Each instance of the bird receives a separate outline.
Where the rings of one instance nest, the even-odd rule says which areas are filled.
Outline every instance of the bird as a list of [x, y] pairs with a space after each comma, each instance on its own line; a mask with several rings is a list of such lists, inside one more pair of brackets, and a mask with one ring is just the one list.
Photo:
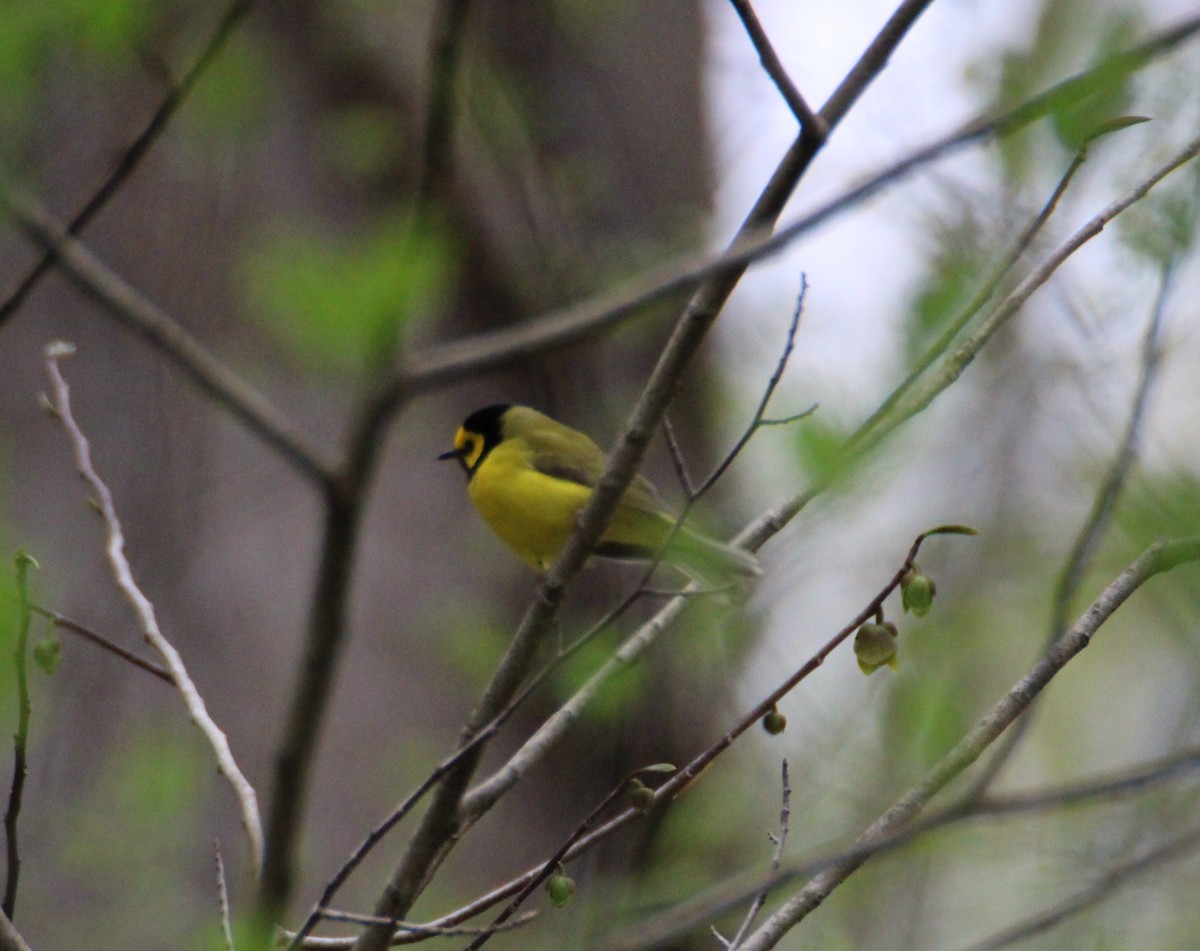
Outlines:
[[[545, 573], [569, 538], [606, 465], [605, 454], [590, 437], [528, 406], [498, 403], [473, 411], [455, 433], [453, 448], [439, 455], [438, 460], [458, 460], [467, 477], [468, 496], [476, 509], [498, 538], [538, 572]], [[701, 586], [718, 588], [761, 573], [758, 560], [751, 552], [709, 538], [685, 526], [678, 526], [650, 481], [639, 475], [628, 486], [594, 552], [601, 557], [622, 560], [651, 560], [660, 555]]]

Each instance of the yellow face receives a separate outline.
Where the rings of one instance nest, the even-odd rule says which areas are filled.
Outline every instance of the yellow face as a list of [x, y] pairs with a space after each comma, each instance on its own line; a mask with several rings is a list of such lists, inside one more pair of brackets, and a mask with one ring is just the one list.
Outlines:
[[482, 435], [461, 427], [457, 430], [454, 440], [454, 452], [466, 471], [470, 472], [479, 460], [484, 450], [484, 440]]

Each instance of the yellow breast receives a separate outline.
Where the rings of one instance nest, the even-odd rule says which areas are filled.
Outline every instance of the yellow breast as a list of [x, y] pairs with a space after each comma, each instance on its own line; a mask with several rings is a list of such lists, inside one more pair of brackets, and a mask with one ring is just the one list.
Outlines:
[[497, 536], [537, 570], [546, 570], [566, 541], [574, 527], [576, 514], [587, 502], [592, 490], [583, 486], [543, 474], [533, 468], [528, 451], [516, 440], [504, 442], [494, 448], [475, 472], [468, 485], [468, 492], [473, 504]]

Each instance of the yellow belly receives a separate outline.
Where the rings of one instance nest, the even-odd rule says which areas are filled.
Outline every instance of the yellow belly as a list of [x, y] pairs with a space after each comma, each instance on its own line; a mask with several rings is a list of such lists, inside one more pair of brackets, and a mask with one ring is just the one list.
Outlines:
[[[565, 480], [545, 475], [532, 468], [527, 453], [519, 444], [506, 442], [491, 451], [469, 482], [468, 492], [473, 504], [497, 536], [535, 569], [543, 571], [548, 568], [573, 531], [577, 514], [590, 498], [592, 489]], [[668, 517], [621, 505], [601, 541], [655, 548], [664, 540], [671, 524]]]

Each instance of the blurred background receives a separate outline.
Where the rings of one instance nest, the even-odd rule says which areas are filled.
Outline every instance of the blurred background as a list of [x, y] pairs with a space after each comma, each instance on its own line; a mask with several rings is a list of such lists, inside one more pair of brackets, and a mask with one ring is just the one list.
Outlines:
[[[477, 1], [465, 7], [448, 160], [435, 180], [421, 178], [433, 31], [445, 8], [432, 2], [321, 4], [256, 2], [133, 176], [85, 233], [85, 245], [274, 402], [329, 456], [340, 450], [384, 340], [411, 351], [537, 316], [684, 253], [723, 247], [795, 135], [795, 125], [730, 7], [720, 2]], [[1169, 273], [1137, 459], [1072, 603], [1072, 616], [1154, 538], [1200, 531], [1200, 329], [1194, 237], [1197, 173], [1187, 166], [1073, 259], [994, 340], [957, 384], [763, 548], [765, 578], [742, 611], [696, 610], [605, 695], [562, 750], [471, 831], [415, 911], [432, 918], [540, 860], [634, 767], [690, 758], [848, 621], [892, 575], [917, 532], [949, 521], [975, 526], [979, 537], [930, 540], [920, 563], [939, 585], [933, 613], [901, 620], [901, 666], [865, 677], [844, 648], [782, 705], [790, 727], [778, 738], [753, 730], [673, 808], [590, 854], [572, 870], [581, 890], [572, 904], [496, 948], [641, 947], [621, 937], [652, 913], [769, 863], [785, 756], [793, 779], [788, 862], [846, 842], [920, 776], [1038, 658], [1051, 631], [1056, 584], [1123, 437], [1142, 370], [1142, 345]], [[138, 651], [140, 635], [103, 562], [103, 533], [84, 500], [62, 429], [39, 408], [45, 344], [62, 337], [79, 348], [64, 368], [99, 470], [114, 491], [138, 577], [265, 805], [274, 753], [298, 670], [320, 538], [321, 501], [315, 489], [155, 352], [52, 272], [0, 330], [0, 541], [36, 556], [35, 600]], [[705, 473], [738, 438], [777, 363], [805, 275], [802, 325], [772, 415], [820, 407], [809, 421], [762, 431], [696, 513], [707, 529], [725, 535], [827, 474], [831, 448], [868, 416], [955, 315], [1050, 196], [1084, 133], [1116, 115], [1154, 120], [1099, 140], [1027, 260], [1034, 262], [1194, 135], [1200, 118], [1200, 42], [1187, 42], [1051, 121], [931, 165], [794, 244], [743, 280], [669, 413], [693, 473]], [[534, 590], [535, 577], [492, 538], [466, 501], [461, 473], [435, 461], [469, 411], [496, 401], [530, 403], [611, 445], [686, 298], [680, 296], [585, 342], [417, 397], [391, 424], [357, 552], [349, 639], [339, 665], [305, 824], [292, 925], [368, 830], [445, 755]], [[251, 894], [245, 845], [231, 797], [172, 691], [132, 667], [64, 633], [62, 664], [52, 677], [35, 671], [17, 923], [34, 948], [200, 948], [217, 928], [212, 842], [219, 841], [237, 908]], [[1154, 791], [1085, 808], [955, 828], [870, 864], [782, 946], [836, 948], [962, 948], [1070, 895], [1109, 868], [1197, 823], [1196, 782], [1185, 776]], [[65, 220], [86, 201], [211, 35], [224, 7], [180, 0], [12, 0], [0, 10], [0, 155], [9, 174]], [[1193, 4], [1161, 0], [934, 3], [816, 161], [784, 218], [792, 219], [987, 108], [1019, 100], [1196, 12]], [[1196, 746], [1200, 732], [1200, 571], [1188, 566], [1141, 591], [1050, 689], [1033, 728], [997, 782], [1001, 791], [1067, 783]], [[1146, 873], [1028, 947], [1192, 948], [1200, 927], [1195, 854]], [[761, 0], [755, 6], [793, 81], [815, 107], [824, 102], [892, 11], [890, 5]], [[484, 776], [620, 641], [609, 632], [533, 697], [486, 758]], [[625, 569], [591, 566], [563, 618], [566, 634], [584, 629], [637, 577]], [[369, 911], [406, 838], [402, 829], [377, 850], [339, 895], [338, 907]], [[7, 222], [0, 230], [0, 292], [6, 297], [38, 254]], [[706, 918], [658, 947], [712, 948], [709, 920], [730, 935], [741, 913]], [[684, 500], [661, 440], [645, 469], [675, 506]], [[3, 664], [0, 722], [16, 722], [13, 676]], [[411, 222], [422, 189], [432, 212], [419, 230]]]

